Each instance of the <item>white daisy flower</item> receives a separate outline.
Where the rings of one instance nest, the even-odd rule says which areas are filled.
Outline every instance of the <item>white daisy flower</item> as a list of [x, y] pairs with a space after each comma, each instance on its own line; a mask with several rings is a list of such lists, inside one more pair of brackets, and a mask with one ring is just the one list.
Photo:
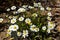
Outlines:
[[52, 16], [51, 12], [48, 12], [47, 14], [48, 16]]
[[11, 10], [15, 10], [16, 8], [16, 6], [12, 6], [11, 9]]
[[43, 11], [45, 10], [44, 7], [40, 7], [40, 10]]
[[51, 22], [48, 22], [48, 29], [53, 29], [55, 27], [55, 23]]
[[11, 19], [14, 17], [12, 16], [7, 17], [10, 19]]
[[41, 3], [39, 2], [38, 1], [38, 6], [41, 7], [42, 7]]
[[12, 36], [11, 35], [11, 31], [12, 32], [9, 28], [6, 33], [6, 37]]
[[31, 24], [31, 19], [27, 18], [26, 17], [25, 21], [27, 24]]
[[27, 10], [23, 8], [20, 8], [17, 10], [19, 13], [24, 12]]
[[19, 20], [19, 21], [23, 21], [24, 19], [24, 17], [20, 17]]
[[21, 7], [26, 8], [28, 7], [28, 5], [24, 5]]
[[15, 24], [13, 26], [12, 24], [9, 28], [9, 30], [13, 31], [17, 31], [19, 28], [19, 26]]
[[35, 30], [36, 27], [30, 27], [31, 32], [32, 31], [36, 31]]
[[51, 21], [52, 18], [48, 16], [47, 19]]
[[13, 11], [13, 14], [18, 14], [18, 12], [17, 11]]
[[0, 23], [3, 22], [3, 18], [0, 18]]
[[17, 36], [21, 36], [23, 34], [21, 32], [17, 32]]
[[51, 10], [53, 10], [49, 7], [45, 8], [50, 11]]
[[44, 26], [43, 25], [42, 30], [46, 30], [46, 26]]
[[24, 39], [26, 37], [28, 37], [28, 30], [23, 30], [23, 35]]
[[33, 9], [35, 7], [30, 6], [27, 8]]
[[7, 35], [8, 33], [10, 36], [12, 31], [8, 29], [7, 31]]
[[35, 13], [32, 14], [33, 17], [37, 17], [38, 15]]
[[38, 3], [34, 3], [34, 7], [38, 7], [39, 6]]
[[36, 27], [36, 25], [31, 25], [30, 28], [31, 31], [36, 31], [34, 30]]
[[36, 28], [34, 29], [36, 33], [37, 32], [39, 31], [39, 28]]
[[50, 33], [50, 29], [47, 29], [47, 32]]
[[7, 11], [10, 11], [10, 8], [8, 8]]
[[13, 28], [13, 25], [10, 25], [9, 27], [9, 31], [10, 29], [12, 32]]
[[16, 21], [16, 19], [14, 17], [12, 20], [11, 18], [11, 22], [13, 25]]

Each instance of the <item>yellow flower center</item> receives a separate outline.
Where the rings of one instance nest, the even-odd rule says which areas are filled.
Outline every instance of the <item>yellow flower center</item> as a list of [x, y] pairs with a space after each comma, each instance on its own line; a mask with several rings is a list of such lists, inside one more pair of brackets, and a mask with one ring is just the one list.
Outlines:
[[32, 27], [33, 31], [35, 28], [36, 27]]
[[50, 24], [53, 24], [53, 22], [50, 22]]
[[9, 37], [11, 35], [7, 34], [6, 33], [6, 37]]
[[52, 28], [52, 26], [49, 27]]
[[10, 30], [6, 31], [9, 32], [10, 32]]
[[18, 35], [20, 35], [20, 32], [18, 32]]
[[16, 29], [16, 26], [13, 28]]
[[23, 32], [24, 35], [26, 35], [26, 32]]
[[12, 22], [15, 22], [13, 19]]

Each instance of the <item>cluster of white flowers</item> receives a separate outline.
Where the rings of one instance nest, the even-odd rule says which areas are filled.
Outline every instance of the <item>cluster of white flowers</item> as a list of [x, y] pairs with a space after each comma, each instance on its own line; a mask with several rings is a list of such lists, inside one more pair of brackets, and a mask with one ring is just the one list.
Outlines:
[[[52, 30], [53, 25], [50, 24], [50, 22], [48, 22], [48, 27], [47, 32], [50, 33], [51, 28]], [[47, 20], [50, 21], [51, 21], [52, 18], [50, 17], [52, 16], [51, 12], [48, 12], [47, 15], [48, 15]], [[50, 10], [48, 7], [45, 9]]]
[[[44, 6], [43, 8], [40, 2], [36, 3], [34, 3], [34, 6], [27, 5], [23, 5], [23, 6], [17, 9], [17, 7], [15, 6], [11, 6], [11, 8], [7, 8], [7, 11], [13, 10], [13, 14], [18, 14], [22, 12], [26, 12], [26, 10], [31, 9], [33, 9], [35, 7], [39, 7], [41, 9], [39, 10], [44, 10]], [[50, 9], [48, 6], [47, 9]]]
[[48, 15], [47, 20], [51, 21], [52, 18], [50, 17], [52, 16], [51, 12], [48, 12], [47, 15]]
[[[9, 19], [12, 21], [10, 21], [12, 25], [10, 25], [8, 30], [7, 33], [7, 34], [11, 35], [12, 30], [13, 31], [17, 31], [19, 28], [20, 27], [16, 24], [15, 24], [17, 20], [17, 18], [20, 22], [23, 21], [25, 21], [25, 23], [31, 25], [30, 30], [36, 32], [40, 31], [38, 30], [40, 29], [35, 26], [35, 25], [33, 25], [32, 26], [31, 19], [30, 18], [26, 18], [26, 19], [22, 16], [19, 17], [15, 16], [9, 16]], [[17, 32], [17, 36], [21, 36], [25, 38], [26, 37], [28, 37], [28, 30], [23, 30], [23, 32]], [[35, 13], [33, 13], [32, 16], [37, 17], [37, 14]], [[34, 26], [36, 27], [34, 29]], [[26, 20], [24, 20], [24, 19], [25, 19]]]
[[49, 20], [48, 24], [48, 28], [47, 32], [50, 33], [50, 30], [54, 29], [55, 25], [56, 26], [54, 22], [50, 22]]
[[[48, 17], [47, 15], [48, 25], [48, 27], [47, 32], [50, 33], [50, 30], [54, 29], [55, 25], [55, 23], [51, 21], [52, 17], [50, 16], [52, 16], [51, 12], [49, 12], [47, 13]], [[52, 9], [48, 7], [46, 9], [49, 11]]]
[[[10, 35], [11, 35], [12, 30], [13, 31], [17, 31], [19, 28], [19, 26], [15, 24], [14, 25], [10, 25], [8, 31], [7, 29], [7, 34]], [[23, 38], [28, 37], [28, 30], [23, 30], [23, 32], [17, 32], [17, 36], [21, 36], [22, 34], [22, 37], [25, 37]]]
[[55, 23], [51, 22], [48, 22], [48, 29], [53, 29], [55, 27]]
[[20, 27], [16, 24], [12, 25], [10, 25], [9, 28], [9, 30], [13, 31], [17, 31], [19, 28]]
[[11, 31], [12, 32], [9, 28], [7, 31], [7, 34], [11, 35]]
[[[7, 17], [10, 19], [10, 23], [13, 25], [10, 25], [8, 31], [7, 29], [7, 33], [11, 35], [11, 33], [12, 31], [17, 31], [17, 35], [17, 36], [21, 36], [25, 38], [26, 37], [28, 37], [28, 33], [29, 35], [28, 30], [23, 30], [23, 32], [18, 32], [17, 29], [18, 31], [19, 27], [16, 23], [18, 22], [16, 21], [23, 22], [23, 20], [26, 24], [30, 25], [30, 30], [34, 32], [39, 32], [39, 28], [35, 25], [33, 25], [32, 20], [30, 18], [26, 18], [23, 16], [19, 16], [21, 15], [17, 16], [11, 16]], [[40, 2], [38, 3], [34, 3], [34, 6], [34, 7], [33, 7], [33, 6], [24, 5], [20, 8], [16, 10], [17, 7], [16, 6], [12, 6], [12, 7], [7, 9], [7, 11], [13, 10], [11, 11], [13, 11], [13, 15], [14, 14], [26, 12], [26, 8], [30, 9], [34, 9], [34, 8], [35, 7], [39, 7], [40, 10], [43, 11], [46, 9], [42, 6]], [[48, 30], [46, 26], [42, 26], [42, 30], [45, 31], [46, 29], [49, 34], [51, 29], [52, 30], [55, 26], [55, 23], [51, 22], [52, 17], [51, 19], [51, 17], [52, 15], [50, 11], [52, 9], [49, 7], [45, 8], [49, 11], [47, 15], [49, 16], [47, 17], [48, 23]], [[38, 17], [38, 14], [37, 13], [33, 13], [32, 16], [33, 17]], [[4, 19], [0, 18], [0, 22], [4, 21], [2, 20]]]
[[36, 3], [34, 3], [34, 7], [41, 7], [42, 6], [40, 2]]
[[31, 31], [38, 32], [39, 30], [40, 29], [35, 26], [37, 25], [31, 25], [30, 28]]
[[40, 2], [36, 3], [34, 3], [34, 7], [39, 7], [41, 11], [44, 11], [45, 10], [43, 6], [42, 6]]
[[28, 37], [28, 33], [29, 35], [28, 30], [23, 30], [23, 32], [17, 32], [17, 36], [22, 36], [24, 38]]
[[0, 23], [4, 22], [3, 21], [3, 18], [0, 18]]
[[[19, 28], [20, 27], [16, 24], [15, 24], [17, 20], [17, 16], [13, 16], [11, 19], [11, 23], [14, 25], [10, 25], [8, 31], [6, 32], [10, 35], [11, 35], [11, 31], [17, 31]], [[40, 29], [35, 26], [37, 25], [32, 25], [31, 20], [30, 18], [26, 18], [25, 21], [25, 23], [31, 25], [30, 28], [31, 31], [38, 32], [39, 30]], [[23, 32], [17, 32], [17, 36], [21, 36], [21, 34], [24, 38], [27, 37], [28, 37], [28, 30], [23, 30]], [[19, 21], [23, 21], [24, 19], [24, 17], [22, 16], [18, 18]], [[34, 12], [33, 17], [35, 15], [37, 18], [37, 14], [35, 13]]]
[[[11, 8], [7, 8], [7, 10], [6, 11], [14, 10], [12, 11], [13, 12], [13, 14], [17, 14], [22, 12], [25, 12], [27, 10], [24, 8], [25, 6], [23, 6], [22, 8], [19, 8], [18, 10], [16, 9], [17, 7], [16, 6], [12, 6]], [[17, 11], [16, 11], [17, 10]]]
[[[43, 6], [42, 6], [40, 2], [36, 3], [34, 3], [34, 7], [40, 7], [40, 10], [44, 11], [45, 10]], [[53, 10], [49, 7], [46, 7], [46, 10], [51, 11], [49, 10]]]
[[14, 10], [16, 10], [16, 6], [12, 6], [10, 10], [10, 8], [7, 8], [7, 11]]
[[8, 34], [7, 36], [12, 35], [11, 34], [12, 31], [17, 31], [19, 28], [20, 27], [16, 24], [12, 25], [10, 25], [7, 31], [7, 35]]
[[52, 17], [51, 18], [52, 14], [50, 11], [53, 10], [49, 7], [45, 8], [50, 12], [47, 13], [48, 17], [47, 15], [48, 25], [48, 27], [47, 32], [50, 33], [50, 30], [54, 29], [55, 25], [56, 26], [54, 22], [51, 21]]

